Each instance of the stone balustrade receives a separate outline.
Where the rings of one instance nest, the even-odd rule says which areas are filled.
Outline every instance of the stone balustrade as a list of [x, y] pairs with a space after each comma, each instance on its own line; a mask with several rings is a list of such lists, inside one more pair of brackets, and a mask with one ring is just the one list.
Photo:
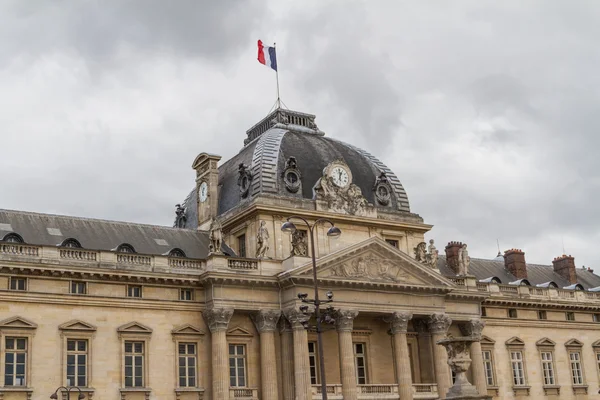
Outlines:
[[60, 259], [65, 259], [81, 261], [85, 261], [96, 262], [98, 259], [98, 251], [92, 251], [88, 250], [73, 248], [63, 248], [59, 249]]
[[[367, 384], [367, 385], [357, 385], [358, 400], [400, 400], [398, 384]], [[413, 384], [413, 399], [430, 400], [439, 399], [436, 383], [422, 383], [420, 384]], [[327, 384], [327, 391], [328, 399], [335, 400], [339, 400], [343, 399], [342, 390], [342, 385], [338, 384]], [[322, 390], [320, 385], [311, 385], [312, 400], [318, 400], [322, 399]]]
[[235, 388], [231, 387], [229, 391], [229, 400], [258, 400], [258, 388]]
[[413, 384], [413, 399], [421, 399], [425, 400], [434, 399], [438, 399], [438, 395], [437, 384], [433, 383], [423, 383], [419, 384]]
[[449, 278], [450, 282], [451, 281], [458, 286], [466, 286], [466, 279], [464, 278]]
[[32, 257], [38, 257], [40, 252], [40, 248], [36, 246], [25, 245], [18, 243], [2, 243], [0, 246], [0, 255], [10, 255]]
[[117, 253], [117, 263], [122, 264], [143, 265], [150, 266], [152, 265], [153, 257], [151, 256], [147, 256], [134, 253]]
[[204, 261], [196, 259], [179, 258], [169, 257], [169, 267], [177, 269], [205, 269]]
[[492, 297], [513, 297], [537, 299], [554, 300], [578, 302], [600, 302], [600, 292], [592, 292], [577, 290], [573, 290], [554, 288], [529, 286], [525, 285], [513, 285], [490, 283], [477, 282], [476, 287], [477, 291], [490, 293]]
[[241, 270], [254, 270], [258, 269], [258, 263], [257, 261], [252, 259], [238, 258], [228, 258], [228, 266], [230, 269]]

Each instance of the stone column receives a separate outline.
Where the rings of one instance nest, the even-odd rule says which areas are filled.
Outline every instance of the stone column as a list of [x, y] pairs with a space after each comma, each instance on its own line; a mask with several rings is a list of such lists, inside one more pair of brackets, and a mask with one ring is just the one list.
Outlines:
[[399, 386], [399, 394], [400, 400], [413, 400], [413, 393], [411, 369], [407, 338], [408, 321], [412, 318], [412, 313], [408, 312], [394, 312], [389, 320], [391, 327], [390, 331], [393, 337], [394, 349], [394, 358], [396, 373], [396, 380]]
[[424, 320], [413, 321], [413, 325], [418, 333], [417, 339], [418, 343], [421, 383], [432, 383], [435, 381], [434, 374], [434, 366], [432, 354], [432, 342], [430, 332], [429, 333], [427, 322]]
[[482, 331], [485, 325], [485, 322], [479, 319], [471, 319], [468, 323], [460, 324], [459, 326], [463, 335], [472, 337], [476, 340], [471, 343], [470, 354], [472, 362], [471, 366], [473, 375], [473, 381], [480, 395], [487, 395], [487, 384], [480, 340], [481, 342]]
[[357, 380], [355, 367], [354, 352], [352, 337], [353, 323], [354, 318], [358, 315], [358, 311], [350, 309], [341, 309], [336, 311], [336, 326], [338, 334], [339, 354], [340, 369], [341, 373], [342, 392], [344, 400], [357, 400], [358, 395], [357, 390]]
[[295, 308], [289, 308], [283, 311], [285, 315], [292, 327], [294, 351], [294, 373], [295, 395], [295, 400], [311, 400], [312, 396], [311, 391], [307, 332], [304, 324], [308, 321], [309, 317]]
[[261, 310], [251, 316], [260, 335], [260, 349], [261, 381], [261, 400], [279, 400], [276, 365], [275, 348], [275, 336], [274, 332], [281, 314], [281, 310]]
[[283, 391], [282, 396], [283, 400], [294, 400], [294, 365], [293, 348], [292, 329], [290, 323], [284, 318], [280, 318], [280, 325], [281, 354], [282, 374], [282, 389]]
[[231, 308], [214, 308], [204, 310], [203, 315], [211, 332], [212, 360], [212, 398], [217, 399], [225, 399], [229, 397], [229, 357], [226, 336], [226, 331], [234, 310]]
[[436, 314], [432, 314], [428, 322], [429, 329], [432, 335], [433, 344], [433, 350], [435, 374], [440, 400], [444, 398], [451, 385], [451, 380], [448, 367], [448, 358], [447, 353], [444, 347], [437, 345], [437, 342], [445, 338], [447, 331], [450, 326], [452, 321], [450, 317], [443, 313], [438, 313]]

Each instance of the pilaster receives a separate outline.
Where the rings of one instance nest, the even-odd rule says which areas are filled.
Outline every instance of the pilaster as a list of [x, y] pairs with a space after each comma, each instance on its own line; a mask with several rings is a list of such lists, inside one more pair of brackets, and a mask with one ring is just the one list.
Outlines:
[[412, 400], [413, 396], [412, 379], [408, 346], [407, 338], [408, 324], [412, 316], [412, 312], [394, 312], [388, 320], [390, 323], [390, 332], [393, 336], [394, 352], [394, 359], [396, 374], [396, 380], [399, 386], [399, 395], [401, 400]]
[[357, 382], [354, 358], [354, 352], [352, 339], [353, 321], [358, 314], [358, 310], [348, 309], [341, 309], [336, 311], [336, 326], [338, 334], [338, 339], [342, 389], [343, 398], [346, 400], [357, 400]]
[[292, 328], [292, 332], [294, 349], [294, 372], [295, 394], [295, 400], [311, 400], [312, 396], [311, 392], [308, 347], [308, 339], [305, 324], [308, 322], [309, 316], [292, 307], [284, 310], [284, 315], [290, 323]]
[[230, 320], [234, 311], [232, 308], [213, 308], [204, 310], [203, 315], [211, 333], [212, 361], [212, 396], [216, 399], [224, 399], [229, 396], [229, 383], [228, 350], [226, 336], [226, 331]]
[[261, 310], [256, 313], [252, 314], [252, 318], [260, 335], [260, 347], [261, 383], [261, 400], [279, 400], [276, 365], [275, 350], [275, 341], [274, 332], [281, 314], [281, 310]]

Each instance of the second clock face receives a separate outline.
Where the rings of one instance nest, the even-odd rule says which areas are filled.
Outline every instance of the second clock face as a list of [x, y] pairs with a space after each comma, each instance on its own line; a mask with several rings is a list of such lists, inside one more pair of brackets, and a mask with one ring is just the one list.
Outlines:
[[200, 202], [205, 202], [207, 198], [208, 194], [208, 186], [206, 182], [202, 182], [199, 188], [199, 198]]
[[349, 181], [349, 175], [345, 168], [339, 166], [335, 166], [331, 171], [331, 177], [333, 181], [333, 183], [339, 187], [343, 187], [347, 186], [350, 182]]

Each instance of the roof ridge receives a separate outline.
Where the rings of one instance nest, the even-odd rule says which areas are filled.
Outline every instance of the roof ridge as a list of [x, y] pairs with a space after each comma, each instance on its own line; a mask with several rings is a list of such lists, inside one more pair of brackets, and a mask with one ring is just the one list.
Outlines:
[[133, 225], [143, 227], [148, 227], [181, 231], [184, 230], [193, 232], [197, 231], [202, 232], [206, 231], [188, 229], [169, 227], [170, 226], [148, 224], [133, 222], [112, 220], [96, 218], [82, 217], [59, 214], [42, 213], [29, 211], [18, 210], [4, 209], [0, 208], [0, 212], [17, 213], [34, 216], [43, 216], [63, 218], [85, 221], [101, 222], [114, 224], [125, 225]]

